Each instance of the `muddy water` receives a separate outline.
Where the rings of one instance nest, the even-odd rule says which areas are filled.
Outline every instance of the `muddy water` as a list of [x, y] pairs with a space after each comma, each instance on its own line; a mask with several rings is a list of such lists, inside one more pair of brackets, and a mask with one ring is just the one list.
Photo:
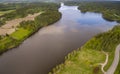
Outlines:
[[58, 64], [64, 61], [64, 56], [65, 56], [70, 52], [77, 48], [82, 46], [85, 42], [98, 33], [106, 31], [110, 29], [115, 25], [118, 23], [114, 22], [111, 22], [107, 21], [102, 18], [102, 14], [88, 12], [86, 13], [81, 13], [77, 8], [77, 6], [68, 6], [62, 5], [60, 9], [58, 10], [62, 13], [62, 17], [61, 20], [60, 20], [54, 24], [51, 25], [47, 27], [45, 27], [41, 29], [34, 35], [23, 42], [19, 47], [9, 51], [0, 56], [0, 74], [46, 74], [54, 67]]

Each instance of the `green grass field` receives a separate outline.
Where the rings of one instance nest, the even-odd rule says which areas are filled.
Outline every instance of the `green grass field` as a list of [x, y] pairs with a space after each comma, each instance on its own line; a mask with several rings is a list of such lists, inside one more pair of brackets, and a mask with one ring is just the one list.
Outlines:
[[[66, 61], [65, 62], [63, 66], [62, 64], [58, 66], [58, 67], [61, 68], [56, 71], [55, 69], [54, 74], [102, 74], [100, 67], [100, 63], [103, 63], [105, 60], [105, 53], [104, 55], [101, 51], [97, 51], [92, 49], [78, 49], [80, 50], [69, 54]], [[56, 68], [57, 69], [57, 66]]]
[[28, 37], [31, 32], [32, 31], [25, 30], [27, 29], [20, 28], [19, 29], [10, 35], [7, 36], [0, 40], [0, 53], [4, 53], [3, 52], [8, 50], [5, 49], [9, 49], [14, 47], [21, 43], [26, 37]]
[[9, 36], [13, 37], [12, 38], [19, 40], [23, 39], [30, 34], [31, 31], [30, 31], [26, 29], [20, 28]]

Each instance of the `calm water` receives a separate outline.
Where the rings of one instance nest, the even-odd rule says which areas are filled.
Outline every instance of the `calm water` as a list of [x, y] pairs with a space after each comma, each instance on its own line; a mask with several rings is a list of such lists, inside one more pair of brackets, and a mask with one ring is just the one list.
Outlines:
[[64, 56], [65, 56], [70, 52], [77, 48], [82, 46], [85, 42], [98, 33], [106, 31], [110, 29], [115, 25], [118, 23], [114, 22], [111, 22], [107, 21], [102, 18], [102, 14], [88, 12], [86, 13], [81, 13], [77, 8], [77, 6], [64, 6], [64, 5], [58, 10], [62, 13], [62, 17], [59, 21], [52, 25], [41, 29], [34, 35], [23, 42], [19, 47], [9, 51], [0, 56], [0, 74], [46, 74], [54, 67], [58, 64], [64, 61]]

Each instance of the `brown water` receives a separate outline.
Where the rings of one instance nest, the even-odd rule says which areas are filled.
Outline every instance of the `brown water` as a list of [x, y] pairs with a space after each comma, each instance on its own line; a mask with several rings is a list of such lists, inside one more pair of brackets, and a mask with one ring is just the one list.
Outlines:
[[116, 24], [118, 23], [114, 22], [111, 22], [107, 21], [102, 18], [102, 14], [88, 12], [86, 13], [81, 13], [77, 8], [77, 6], [64, 6], [64, 5], [58, 10], [62, 13], [62, 17], [61, 20], [60, 20], [54, 24], [50, 25], [52, 26], [45, 27], [41, 29], [34, 35], [23, 42], [19, 47], [9, 51], [0, 56], [0, 74], [46, 74], [54, 67], [58, 64], [64, 61], [64, 57], [70, 52], [77, 48], [82, 46], [85, 42], [98, 33], [106, 31], [110, 29]]

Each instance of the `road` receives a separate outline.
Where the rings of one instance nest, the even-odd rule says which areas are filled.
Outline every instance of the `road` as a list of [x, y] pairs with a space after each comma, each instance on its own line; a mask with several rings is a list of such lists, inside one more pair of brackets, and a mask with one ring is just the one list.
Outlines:
[[114, 59], [112, 64], [105, 74], [114, 74], [115, 71], [118, 65], [120, 57], [119, 58], [120, 54], [120, 45], [118, 45], [115, 51], [115, 54]]

